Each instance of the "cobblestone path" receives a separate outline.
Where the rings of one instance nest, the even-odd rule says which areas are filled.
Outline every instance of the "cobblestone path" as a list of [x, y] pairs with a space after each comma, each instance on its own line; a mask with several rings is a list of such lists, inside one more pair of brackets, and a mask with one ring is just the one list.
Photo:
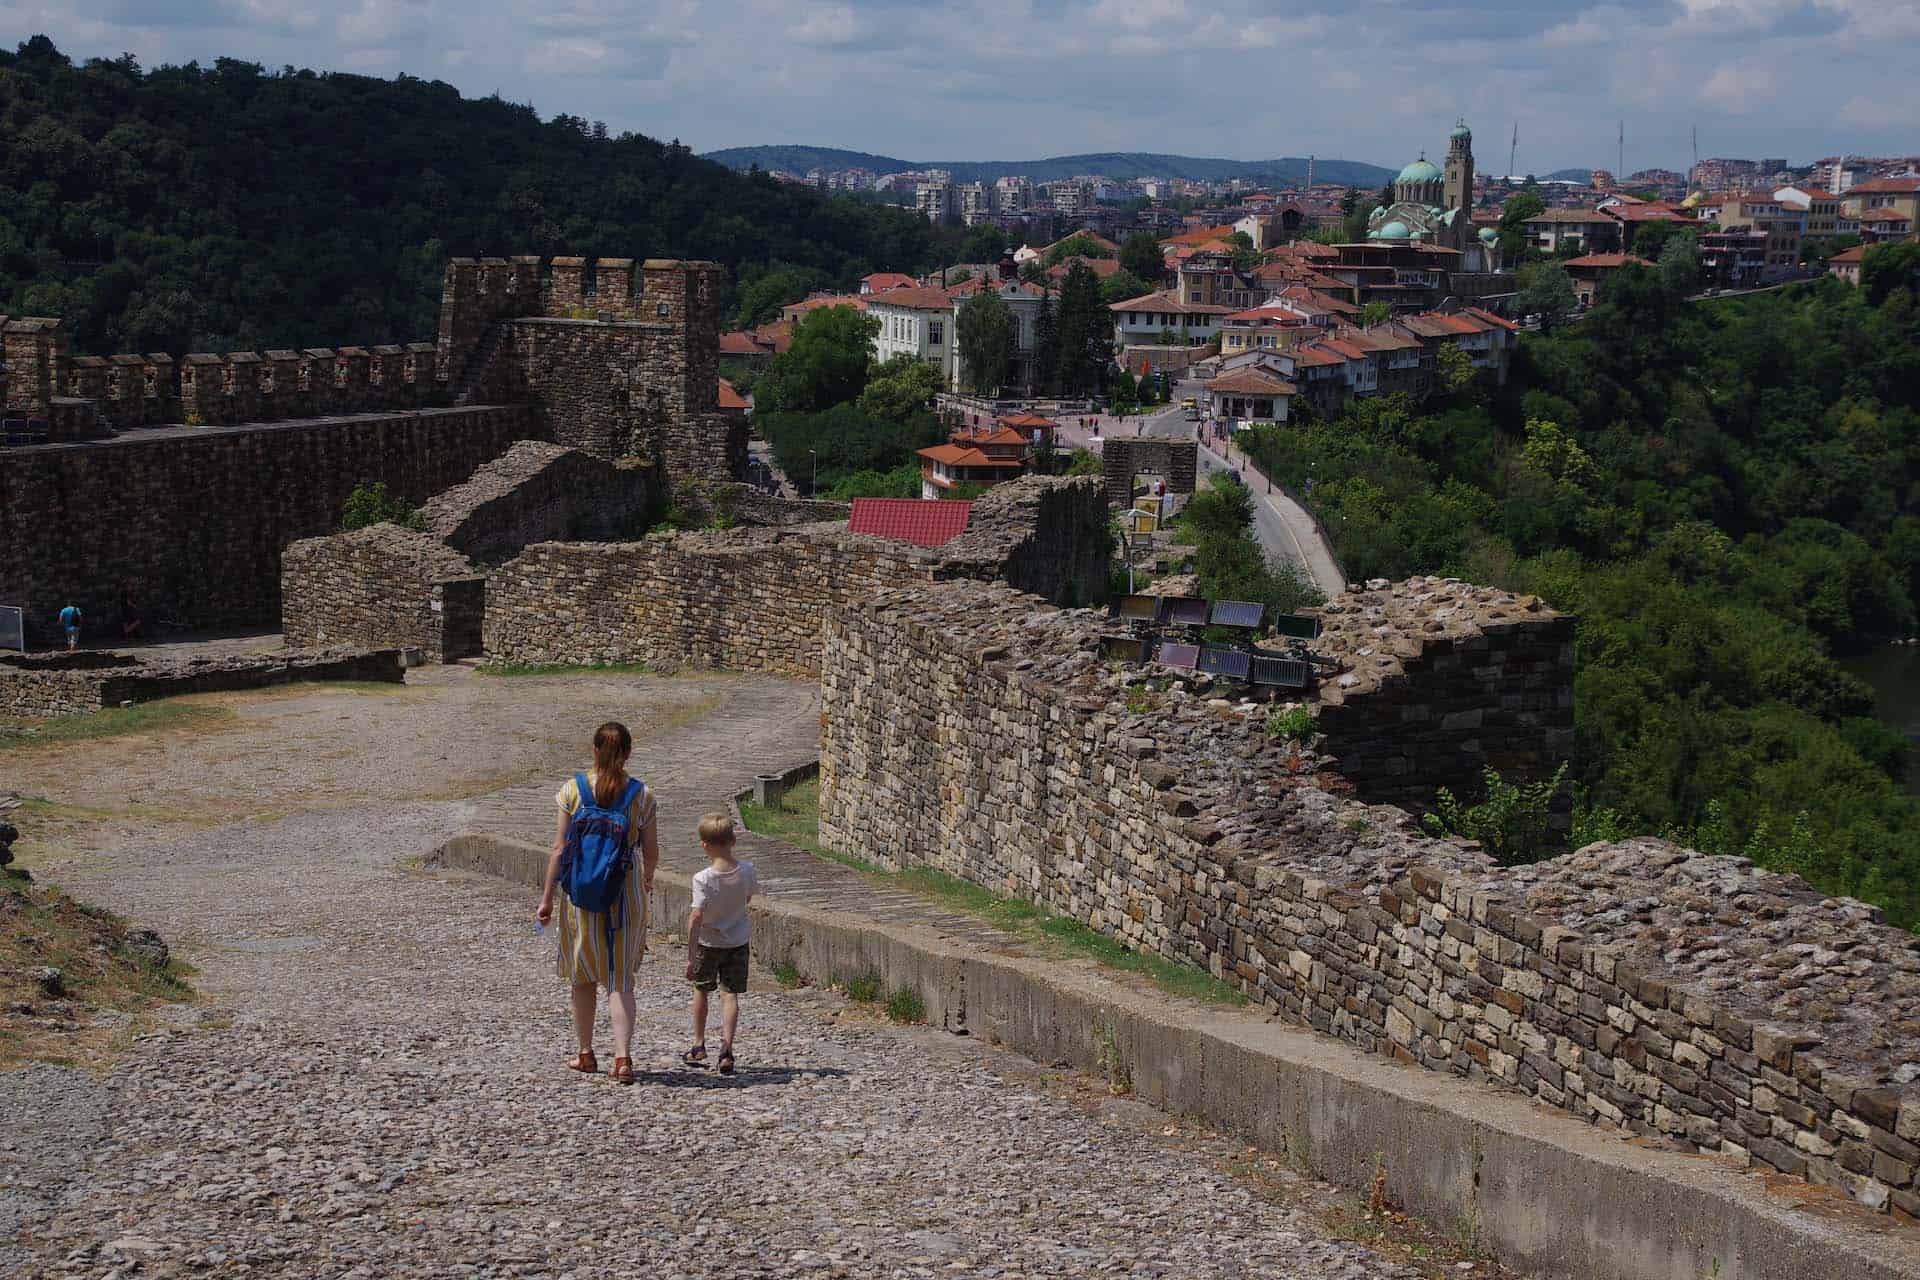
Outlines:
[[[378, 709], [334, 717], [289, 751], [329, 751], [326, 731], [357, 743], [356, 785], [385, 798], [288, 816], [119, 843], [56, 877], [74, 891], [160, 928], [199, 967], [208, 1002], [141, 1035], [104, 1079], [44, 1066], [0, 1076], [0, 1274], [49, 1275], [848, 1277], [1410, 1277], [1354, 1244], [1328, 1239], [1316, 1212], [1267, 1197], [1230, 1167], [1239, 1149], [1131, 1103], [1110, 1101], [998, 1050], [923, 1028], [895, 1028], [816, 990], [785, 992], [755, 976], [733, 1080], [677, 1068], [686, 1035], [680, 949], [665, 945], [643, 965], [634, 1088], [562, 1071], [570, 1037], [549, 941], [533, 937], [529, 893], [485, 878], [420, 870], [418, 857], [483, 812], [497, 817], [526, 803], [543, 832], [553, 787], [571, 760], [556, 748], [549, 777], [476, 800], [422, 800], [434, 769], [378, 731]], [[811, 689], [772, 680], [661, 681], [621, 715], [645, 725], [648, 699], [711, 698], [705, 713], [639, 741], [634, 769], [659, 789], [669, 861], [689, 865], [691, 823], [753, 773], [806, 758], [818, 723]], [[427, 698], [395, 713], [454, 754], [446, 768], [485, 771], [487, 744], [431, 728], [479, 710], [557, 742], [592, 731], [593, 686], [570, 681], [478, 683], [448, 674]], [[271, 752], [290, 717], [313, 710], [293, 697], [244, 730]], [[297, 772], [281, 781], [281, 811], [299, 805]], [[158, 755], [176, 772], [194, 758], [185, 744]]]

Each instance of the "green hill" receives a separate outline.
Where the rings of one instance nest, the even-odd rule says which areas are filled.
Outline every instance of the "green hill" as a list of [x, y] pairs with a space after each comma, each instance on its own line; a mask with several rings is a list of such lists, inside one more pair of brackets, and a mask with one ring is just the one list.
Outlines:
[[[1036, 161], [912, 161], [887, 156], [829, 148], [793, 145], [736, 147], [708, 153], [706, 157], [743, 172], [756, 165], [763, 170], [783, 170], [803, 174], [816, 167], [832, 170], [860, 167], [879, 173], [935, 168], [951, 171], [956, 181], [990, 181], [1004, 175], [1024, 176], [1036, 181], [1049, 181], [1081, 175], [1096, 175], [1121, 180], [1142, 177], [1184, 178], [1199, 181], [1219, 181], [1236, 178], [1298, 182], [1305, 178], [1309, 160], [1303, 157], [1245, 161], [1153, 153], [1097, 153], [1055, 157]], [[1333, 159], [1315, 159], [1313, 166], [1316, 180], [1376, 188], [1391, 179], [1395, 171], [1367, 163]]]
[[418, 339], [433, 332], [445, 256], [534, 252], [711, 258], [750, 276], [773, 261], [842, 283], [873, 269], [918, 270], [934, 263], [931, 229], [908, 213], [741, 175], [679, 147], [563, 115], [543, 122], [530, 107], [493, 98], [465, 99], [450, 85], [404, 76], [391, 80], [294, 70], [277, 73], [235, 59], [145, 71], [130, 57], [74, 64], [42, 36], [0, 58], [0, 313], [64, 316], [75, 324], [77, 352], [212, 350]]

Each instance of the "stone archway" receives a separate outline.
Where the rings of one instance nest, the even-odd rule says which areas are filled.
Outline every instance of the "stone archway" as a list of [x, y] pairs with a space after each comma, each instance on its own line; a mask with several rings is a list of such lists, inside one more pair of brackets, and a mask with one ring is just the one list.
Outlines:
[[1107, 439], [1102, 446], [1104, 492], [1109, 506], [1131, 506], [1134, 478], [1139, 472], [1150, 471], [1163, 478], [1170, 493], [1189, 494], [1195, 492], [1198, 448], [1197, 442], [1132, 437]]

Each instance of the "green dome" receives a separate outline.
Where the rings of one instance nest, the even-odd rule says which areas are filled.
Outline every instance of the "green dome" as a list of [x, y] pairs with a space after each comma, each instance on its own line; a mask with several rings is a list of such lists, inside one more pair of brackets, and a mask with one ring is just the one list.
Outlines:
[[1498, 240], [1498, 233], [1494, 227], [1482, 227], [1478, 233], [1478, 237], [1483, 243], [1491, 244]]
[[1396, 219], [1387, 222], [1370, 234], [1369, 239], [1390, 240], [1401, 240], [1410, 238], [1411, 233], [1406, 224]]
[[1463, 123], [1459, 123], [1452, 131], [1450, 135], [1450, 139], [1471, 139], [1471, 130]]
[[1418, 183], [1438, 181], [1442, 178], [1441, 172], [1423, 157], [1409, 164], [1401, 170], [1396, 179], [1396, 183]]

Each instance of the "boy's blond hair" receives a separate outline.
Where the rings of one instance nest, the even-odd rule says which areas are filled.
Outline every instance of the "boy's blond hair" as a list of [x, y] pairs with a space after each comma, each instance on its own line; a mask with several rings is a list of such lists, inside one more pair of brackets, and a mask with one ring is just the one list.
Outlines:
[[712, 812], [703, 816], [699, 821], [697, 829], [698, 838], [704, 845], [723, 846], [730, 846], [735, 843], [736, 835], [735, 823], [729, 814]]

